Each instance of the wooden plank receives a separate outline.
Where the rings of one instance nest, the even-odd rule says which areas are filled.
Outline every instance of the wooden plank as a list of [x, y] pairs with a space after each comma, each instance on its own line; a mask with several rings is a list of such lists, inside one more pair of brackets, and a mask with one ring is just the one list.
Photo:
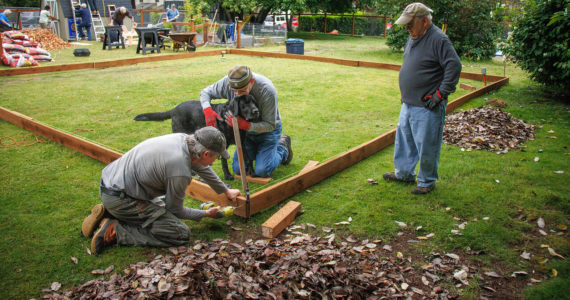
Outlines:
[[495, 90], [508, 83], [509, 79], [505, 77], [502, 79], [486, 86], [458, 98], [451, 102], [447, 106], [446, 113], [449, 113], [467, 102], [472, 99], [483, 95], [493, 90]]
[[220, 55], [222, 50], [213, 50], [209, 51], [205, 51], [179, 54], [157, 55], [134, 58], [110, 61], [94, 62], [61, 65], [49, 66], [43, 66], [24, 68], [17, 68], [0, 70], [0, 76], [11, 76], [31, 74], [36, 74], [52, 72], [68, 71], [98, 68], [106, 68], [131, 65], [147, 62], [161, 61], [190, 58], [206, 56]]
[[372, 62], [360, 61], [358, 66], [372, 68], [385, 69], [397, 71], [399, 71], [401, 67], [400, 65], [391, 64]]
[[319, 162], [317, 161], [309, 160], [309, 161], [298, 174], [301, 175], [307, 172], [319, 164]]
[[353, 60], [339, 59], [323, 57], [305, 55], [291, 54], [281, 53], [267, 52], [257, 51], [238, 49], [230, 49], [230, 54], [245, 55], [278, 58], [292, 59], [303, 60], [317, 61], [319, 62], [332, 63], [349, 66], [358, 66], [359, 62]]
[[[302, 174], [299, 174], [256, 193], [250, 196], [250, 200], [251, 204], [250, 211], [252, 215], [257, 212], [276, 204], [341, 171], [353, 165], [388, 146], [394, 142], [396, 129], [394, 129], [372, 140], [352, 149], [316, 166]], [[447, 112], [449, 112], [470, 100], [496, 89], [508, 83], [508, 77], [487, 86], [456, 99], [448, 104]], [[238, 206], [238, 208], [235, 213], [243, 217], [245, 210]]]
[[[67, 147], [77, 151], [104, 163], [108, 164], [123, 155], [122, 154], [68, 133], [61, 131], [32, 119], [31, 117], [0, 107], [0, 118], [1, 118], [17, 126], [42, 136]], [[193, 179], [186, 192], [190, 196], [201, 201], [214, 201], [217, 203], [224, 203], [226, 206], [231, 204], [224, 194], [217, 194], [206, 184]]]
[[14, 124], [15, 125], [27, 130], [45, 137], [55, 142], [82, 153], [105, 163], [109, 163], [122, 155], [118, 152], [111, 150], [68, 133], [56, 129], [36, 121], [31, 118], [18, 113], [13, 112], [2, 107], [0, 107], [0, 117], [5, 120]]
[[461, 82], [459, 87], [462, 89], [469, 90], [473, 91], [471, 90], [476, 90], [476, 87], [472, 86], [468, 84], [462, 83]]
[[[246, 177], [247, 182], [261, 184], [267, 184], [273, 179], [270, 177], [252, 177], [248, 175]], [[241, 180], [241, 176], [238, 174], [234, 174], [234, 177], [239, 180]]]
[[300, 202], [290, 201], [271, 217], [266, 221], [262, 225], [262, 233], [263, 237], [270, 238], [274, 238], [284, 229], [291, 224], [297, 215], [300, 210], [302, 206]]
[[[395, 129], [394, 129], [376, 138], [328, 160], [328, 161], [321, 163], [312, 169], [303, 174], [299, 174], [285, 180], [256, 193], [250, 196], [250, 203], [251, 201], [250, 211], [252, 215], [257, 212], [274, 205], [335, 174], [351, 166], [390, 145], [394, 142], [395, 136]], [[238, 204], [238, 208], [233, 213], [241, 216], [245, 215], [245, 209]]]
[[11, 76], [42, 73], [50, 72], [69, 71], [76, 70], [93, 68], [93, 62], [89, 62], [87, 63], [82, 63], [62, 65], [48, 66], [43, 66], [20, 68], [16, 68], [0, 70], [0, 76]]

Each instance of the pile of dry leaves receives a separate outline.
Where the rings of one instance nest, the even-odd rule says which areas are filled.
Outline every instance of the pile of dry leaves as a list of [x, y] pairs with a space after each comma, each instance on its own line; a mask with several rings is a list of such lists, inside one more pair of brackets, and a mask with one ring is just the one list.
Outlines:
[[499, 153], [505, 153], [509, 150], [514, 149], [518, 149], [520, 144], [528, 140], [533, 140], [535, 125], [529, 124], [517, 119], [498, 109], [487, 107], [480, 107], [446, 116], [443, 139], [446, 144], [455, 145], [465, 148], [468, 151], [475, 149], [485, 149]]
[[[326, 237], [317, 237], [298, 231], [294, 231], [283, 239], [263, 240], [249, 240], [242, 244], [219, 239], [208, 242], [196, 241], [193, 246], [187, 247], [170, 248], [171, 255], [158, 255], [149, 262], [139, 262], [124, 270], [124, 275], [112, 274], [109, 279], [99, 278], [88, 282], [77, 288], [60, 293], [54, 292], [53, 286], [43, 298], [57, 299], [132, 298], [170, 299], [180, 296], [211, 299], [272, 299], [347, 298], [362, 299], [399, 298], [428, 298], [447, 299], [456, 297], [445, 288], [450, 282], [458, 287], [469, 284], [468, 279], [478, 276], [475, 268], [469, 266], [458, 255], [451, 253], [433, 253], [417, 261], [405, 255], [380, 241], [358, 240], [352, 237], [340, 239], [331, 234]], [[111, 265], [106, 271], [94, 269], [93, 274], [108, 274], [114, 270]], [[305, 224], [298, 226], [305, 228]]]
[[73, 45], [62, 40], [59, 36], [55, 35], [52, 31], [48, 29], [35, 28], [33, 29], [22, 29], [21, 32], [27, 35], [36, 42], [40, 43], [42, 48], [48, 50], [57, 50], [72, 47]]

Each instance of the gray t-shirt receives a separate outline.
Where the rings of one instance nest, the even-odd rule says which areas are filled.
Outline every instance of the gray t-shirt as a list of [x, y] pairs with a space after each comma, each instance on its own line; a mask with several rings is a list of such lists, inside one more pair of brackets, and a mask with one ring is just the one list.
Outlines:
[[449, 39], [438, 27], [432, 25], [423, 36], [415, 40], [409, 37], [404, 51], [403, 62], [399, 75], [399, 83], [401, 94], [401, 102], [416, 106], [424, 106], [422, 99], [428, 95], [432, 95], [437, 89], [446, 100], [448, 95], [454, 92], [460, 76], [462, 66], [458, 56]]
[[191, 155], [185, 140], [186, 134], [182, 133], [175, 133], [145, 140], [111, 163], [103, 169], [101, 180], [106, 188], [117, 191], [123, 191], [130, 197], [141, 200], [154, 201], [163, 196], [165, 207], [177, 217], [183, 219], [199, 220], [205, 215], [205, 211], [189, 208], [183, 205], [186, 189], [192, 180], [191, 169], [197, 172], [216, 193], [224, 193], [227, 189], [221, 180], [209, 166], [205, 166], [191, 162]]
[[[248, 134], [255, 133], [263, 133], [273, 131], [281, 120], [281, 117], [278, 109], [277, 92], [274, 86], [270, 80], [264, 76], [252, 72], [252, 75], [255, 80], [253, 85], [249, 93], [256, 99], [256, 103], [260, 111], [262, 120], [251, 124]], [[200, 95], [200, 101], [203, 109], [211, 106], [210, 103], [212, 99], [228, 99], [228, 101], [234, 99], [236, 96], [229, 83], [227, 76], [226, 76], [215, 83], [203, 89]], [[219, 116], [223, 118], [224, 116]]]

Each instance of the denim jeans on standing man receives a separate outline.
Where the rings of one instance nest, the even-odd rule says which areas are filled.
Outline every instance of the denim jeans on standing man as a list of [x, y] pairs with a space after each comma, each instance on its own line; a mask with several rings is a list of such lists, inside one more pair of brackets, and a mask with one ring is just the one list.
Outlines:
[[428, 187], [434, 184], [438, 177], [438, 168], [440, 156], [447, 101], [443, 100], [433, 111], [423, 107], [409, 105], [405, 103], [402, 104], [396, 133], [394, 157], [395, 171], [396, 177], [403, 180], [414, 181], [416, 176], [415, 167], [420, 160], [419, 172], [417, 176], [417, 185], [421, 187]]

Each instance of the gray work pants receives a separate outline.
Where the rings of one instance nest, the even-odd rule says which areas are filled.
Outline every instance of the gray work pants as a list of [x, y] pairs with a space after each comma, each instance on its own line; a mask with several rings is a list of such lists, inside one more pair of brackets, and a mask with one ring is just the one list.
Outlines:
[[184, 222], [160, 205], [165, 203], [159, 200], [155, 201], [148, 201], [133, 199], [126, 196], [113, 196], [100, 192], [100, 198], [107, 211], [116, 219], [114, 226], [118, 245], [129, 246], [139, 246], [166, 247], [183, 245], [188, 243], [190, 231], [188, 227]]

